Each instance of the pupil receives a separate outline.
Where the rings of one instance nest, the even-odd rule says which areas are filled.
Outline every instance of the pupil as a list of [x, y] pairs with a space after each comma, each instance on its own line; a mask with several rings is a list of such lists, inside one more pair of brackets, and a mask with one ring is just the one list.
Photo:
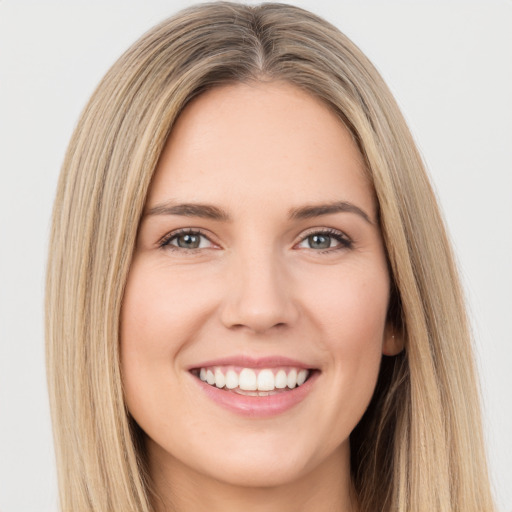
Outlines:
[[309, 238], [309, 243], [311, 248], [325, 249], [330, 247], [330, 236], [320, 235], [316, 234], [318, 235], [311, 235]]
[[178, 238], [178, 245], [179, 247], [191, 249], [192, 248], [198, 248], [199, 246], [199, 236], [190, 234], [185, 234]]

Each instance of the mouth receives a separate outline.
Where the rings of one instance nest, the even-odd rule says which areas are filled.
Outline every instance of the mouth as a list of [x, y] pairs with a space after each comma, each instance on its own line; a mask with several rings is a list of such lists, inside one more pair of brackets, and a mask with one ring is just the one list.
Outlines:
[[191, 373], [203, 382], [215, 388], [246, 396], [270, 396], [292, 390], [303, 385], [311, 376], [314, 370], [297, 367], [291, 367], [287, 366], [270, 368], [256, 368], [233, 366], [211, 366], [192, 369]]
[[238, 415], [254, 418], [270, 418], [296, 407], [307, 398], [314, 388], [321, 371], [316, 368], [308, 368], [302, 364], [286, 358], [272, 358], [254, 359], [243, 357], [213, 361], [189, 368], [189, 372], [206, 398], [227, 410]]

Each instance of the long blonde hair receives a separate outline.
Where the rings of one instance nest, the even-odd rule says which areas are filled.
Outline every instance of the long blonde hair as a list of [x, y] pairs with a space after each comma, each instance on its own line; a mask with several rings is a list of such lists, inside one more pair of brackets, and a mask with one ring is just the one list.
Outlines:
[[358, 143], [378, 200], [381, 224], [393, 285], [389, 316], [405, 338], [405, 351], [392, 359], [384, 356], [377, 388], [369, 408], [351, 436], [352, 472], [362, 512], [488, 512], [494, 510], [490, 494], [482, 437], [478, 395], [464, 303], [450, 247], [428, 178], [404, 119], [383, 80], [361, 51], [333, 26], [309, 12], [288, 5], [270, 4], [250, 6], [228, 3], [210, 3], [190, 8], [150, 30], [119, 59], [101, 82], [84, 111], [71, 140], [63, 165], [54, 208], [47, 279], [46, 324], [48, 377], [57, 457], [61, 507], [65, 511], [151, 511], [151, 493], [140, 432], [125, 410], [119, 362], [119, 321], [123, 295], [139, 222], [154, 169], [175, 120], [191, 98], [218, 85], [255, 80], [280, 80], [292, 83], [320, 99], [336, 112]]

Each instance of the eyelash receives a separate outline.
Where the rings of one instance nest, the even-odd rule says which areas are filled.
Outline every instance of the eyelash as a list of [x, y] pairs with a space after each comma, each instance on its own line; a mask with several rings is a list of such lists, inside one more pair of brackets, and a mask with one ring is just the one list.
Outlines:
[[[295, 246], [304, 242], [310, 237], [314, 235], [325, 236], [332, 238], [338, 242], [339, 246], [327, 248], [323, 250], [316, 250], [310, 247], [309, 249], [317, 253], [321, 254], [333, 252], [345, 249], [351, 249], [353, 246], [353, 241], [342, 232], [332, 228], [324, 228], [322, 229], [315, 229], [310, 231], [303, 235], [299, 242]], [[195, 228], [185, 228], [167, 234], [158, 242], [158, 246], [163, 249], [174, 251], [195, 252], [205, 248], [197, 248], [189, 249], [175, 246], [171, 244], [171, 241], [182, 235], [190, 235], [204, 237], [212, 243], [209, 237], [202, 230]]]
[[353, 246], [353, 241], [346, 235], [342, 232], [338, 230], [331, 228], [324, 228], [320, 229], [314, 229], [308, 232], [301, 237], [299, 244], [304, 242], [310, 237], [314, 235], [326, 236], [332, 238], [338, 242], [339, 242], [339, 246], [334, 247], [330, 247], [323, 250], [317, 250], [310, 248], [310, 249], [317, 253], [323, 254], [337, 251], [347, 249], [351, 249]]
[[166, 249], [174, 251], [182, 251], [191, 252], [201, 250], [201, 248], [191, 249], [183, 248], [172, 245], [171, 241], [181, 235], [187, 235], [198, 236], [203, 237], [207, 239], [211, 242], [210, 238], [204, 233], [200, 229], [194, 228], [186, 228], [174, 231], [167, 234], [158, 242], [158, 246], [163, 249]]

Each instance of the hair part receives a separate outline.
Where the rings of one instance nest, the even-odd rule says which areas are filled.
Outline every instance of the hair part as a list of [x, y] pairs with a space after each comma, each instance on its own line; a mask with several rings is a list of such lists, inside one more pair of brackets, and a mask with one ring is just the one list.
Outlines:
[[190, 100], [208, 89], [237, 82], [286, 81], [320, 99], [334, 111], [350, 131], [360, 149], [378, 201], [380, 222], [393, 282], [390, 317], [405, 340], [405, 351], [394, 358], [384, 357], [377, 387], [369, 408], [351, 436], [352, 473], [362, 512], [403, 512], [492, 511], [469, 329], [456, 268], [436, 201], [420, 157], [402, 115], [381, 77], [361, 51], [333, 26], [309, 12], [287, 5], [267, 3], [256, 7], [224, 2], [194, 6], [161, 23], [136, 42], [112, 67], [93, 94], [76, 127], [63, 164], [54, 207], [47, 278], [46, 315], [47, 363], [62, 510], [97, 511], [126, 510], [150, 512], [153, 499], [139, 430], [125, 409], [119, 360], [119, 318], [138, 227], [153, 173], [174, 122]]

